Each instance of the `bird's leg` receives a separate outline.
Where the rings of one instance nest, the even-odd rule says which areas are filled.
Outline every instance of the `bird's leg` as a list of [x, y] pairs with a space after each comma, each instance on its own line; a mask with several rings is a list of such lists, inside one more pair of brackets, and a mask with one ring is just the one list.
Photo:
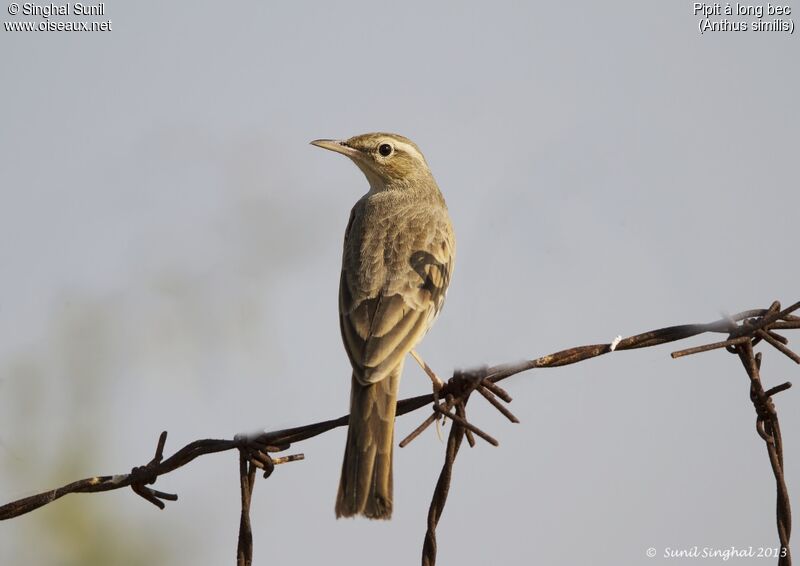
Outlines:
[[[439, 403], [439, 393], [444, 386], [444, 382], [438, 376], [419, 355], [413, 348], [410, 352], [411, 355], [431, 380], [432, 381], [434, 402], [437, 406]], [[437, 413], [435, 418], [437, 435], [441, 441], [443, 439], [441, 428], [441, 416]]]
[[444, 383], [420, 356], [412, 349], [410, 352], [411, 355], [431, 380], [433, 385], [434, 394], [438, 399], [438, 392], [444, 387]]

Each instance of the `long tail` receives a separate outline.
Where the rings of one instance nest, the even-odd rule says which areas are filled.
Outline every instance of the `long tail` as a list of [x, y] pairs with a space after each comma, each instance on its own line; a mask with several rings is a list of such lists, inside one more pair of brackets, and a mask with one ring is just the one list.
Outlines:
[[381, 381], [367, 386], [361, 385], [353, 376], [351, 388], [351, 408], [347, 440], [335, 510], [337, 518], [362, 515], [372, 519], [390, 519], [393, 507], [392, 468], [394, 423], [399, 384], [403, 363]]

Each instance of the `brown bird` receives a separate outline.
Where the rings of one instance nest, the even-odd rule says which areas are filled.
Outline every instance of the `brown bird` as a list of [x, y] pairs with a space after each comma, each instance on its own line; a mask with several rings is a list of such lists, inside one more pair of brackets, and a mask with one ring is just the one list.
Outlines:
[[[317, 140], [311, 144], [348, 156], [361, 170], [369, 182], [369, 190], [353, 207], [345, 233], [339, 296], [340, 329], [352, 369], [349, 427], [336, 506], [336, 517], [362, 515], [374, 519], [390, 519], [393, 506], [392, 483], [393, 434], [399, 383], [406, 354], [411, 353], [420, 364], [425, 366], [413, 349], [432, 325], [442, 307], [454, 264], [455, 238], [445, 202], [420, 150], [411, 140], [395, 134], [371, 133], [353, 137], [345, 141]], [[434, 388], [441, 387], [441, 381], [434, 381]]]

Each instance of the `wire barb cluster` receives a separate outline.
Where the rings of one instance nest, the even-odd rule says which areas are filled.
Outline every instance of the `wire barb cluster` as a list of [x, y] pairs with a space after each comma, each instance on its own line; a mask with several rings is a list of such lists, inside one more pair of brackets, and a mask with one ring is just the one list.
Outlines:
[[776, 520], [781, 549], [778, 566], [791, 566], [791, 552], [789, 545], [791, 530], [791, 513], [789, 496], [784, 474], [783, 445], [778, 416], [772, 397], [778, 393], [788, 390], [793, 385], [788, 381], [764, 391], [760, 376], [762, 353], [754, 353], [753, 347], [763, 340], [796, 363], [800, 365], [800, 356], [787, 347], [788, 339], [775, 331], [782, 329], [800, 329], [800, 317], [790, 314], [799, 307], [797, 303], [782, 311], [779, 302], [775, 301], [766, 311], [757, 314], [752, 312], [742, 313], [730, 321], [729, 336], [726, 341], [673, 353], [673, 357], [698, 353], [724, 347], [729, 353], [737, 354], [750, 379], [750, 398], [756, 412], [756, 431], [766, 445], [776, 484], [777, 498]]
[[148, 484], [154, 484], [158, 476], [157, 470], [163, 459], [163, 451], [166, 443], [167, 433], [165, 430], [160, 436], [154, 457], [146, 466], [134, 467], [129, 475], [130, 483], [132, 489], [136, 494], [163, 510], [166, 504], [161, 500], [176, 501], [178, 498], [177, 494], [171, 494], [152, 489], [147, 487]]
[[[750, 397], [756, 412], [756, 429], [766, 446], [777, 485], [777, 527], [782, 550], [778, 566], [791, 566], [790, 538], [791, 530], [790, 500], [784, 474], [782, 441], [777, 412], [772, 398], [792, 385], [788, 382], [764, 390], [761, 380], [761, 353], [754, 354], [753, 346], [764, 341], [800, 365], [800, 356], [788, 348], [788, 340], [777, 331], [800, 328], [800, 317], [790, 314], [800, 308], [800, 301], [783, 310], [776, 301], [767, 309], [753, 309], [709, 323], [674, 326], [615, 340], [611, 343], [580, 346], [522, 362], [455, 372], [439, 392], [398, 401], [397, 417], [431, 404], [432, 414], [399, 443], [404, 447], [440, 417], [453, 421], [445, 451], [445, 460], [430, 503], [422, 556], [422, 566], [434, 566], [437, 553], [436, 529], [447, 499], [455, 461], [464, 437], [474, 447], [476, 435], [496, 447], [499, 441], [467, 420], [466, 405], [472, 393], [476, 391], [511, 422], [520, 422], [500, 401], [510, 403], [511, 397], [496, 383], [527, 370], [568, 365], [616, 351], [656, 346], [710, 332], [728, 334], [726, 340], [673, 352], [672, 357], [677, 358], [723, 348], [738, 355], [750, 379]], [[135, 493], [163, 510], [165, 501], [176, 501], [178, 496], [149, 488], [157, 478], [189, 463], [199, 456], [236, 449], [239, 453], [239, 471], [242, 501], [237, 558], [237, 566], [252, 565], [253, 539], [249, 513], [257, 470], [262, 470], [265, 478], [272, 474], [276, 465], [304, 459], [304, 454], [275, 457], [271, 454], [288, 450], [290, 445], [348, 424], [349, 414], [338, 418], [293, 428], [250, 435], [238, 435], [232, 440], [200, 440], [189, 443], [167, 459], [162, 459], [168, 433], [161, 432], [154, 457], [145, 465], [133, 468], [129, 474], [91, 477], [0, 506], [0, 520], [10, 519], [29, 512], [71, 493], [90, 493], [131, 487]]]
[[[493, 446], [498, 446], [499, 442], [489, 434], [469, 422], [466, 417], [466, 402], [471, 394], [476, 390], [502, 414], [513, 423], [521, 422], [507, 408], [498, 401], [498, 397], [506, 403], [510, 403], [512, 399], [510, 395], [499, 386], [487, 379], [487, 367], [471, 370], [457, 370], [444, 387], [434, 396], [433, 413], [399, 443], [399, 447], [405, 447], [440, 417], [446, 417], [463, 428], [471, 447], [475, 446], [474, 434], [478, 436]], [[440, 403], [439, 399], [443, 393], [446, 399]]]

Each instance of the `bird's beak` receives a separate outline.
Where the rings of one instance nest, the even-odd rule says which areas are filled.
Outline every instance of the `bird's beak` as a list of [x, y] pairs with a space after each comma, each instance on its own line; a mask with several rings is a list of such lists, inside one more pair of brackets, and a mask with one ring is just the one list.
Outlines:
[[347, 156], [353, 158], [361, 154], [358, 150], [347, 145], [344, 141], [324, 139], [320, 139], [309, 142], [312, 145], [336, 152]]

